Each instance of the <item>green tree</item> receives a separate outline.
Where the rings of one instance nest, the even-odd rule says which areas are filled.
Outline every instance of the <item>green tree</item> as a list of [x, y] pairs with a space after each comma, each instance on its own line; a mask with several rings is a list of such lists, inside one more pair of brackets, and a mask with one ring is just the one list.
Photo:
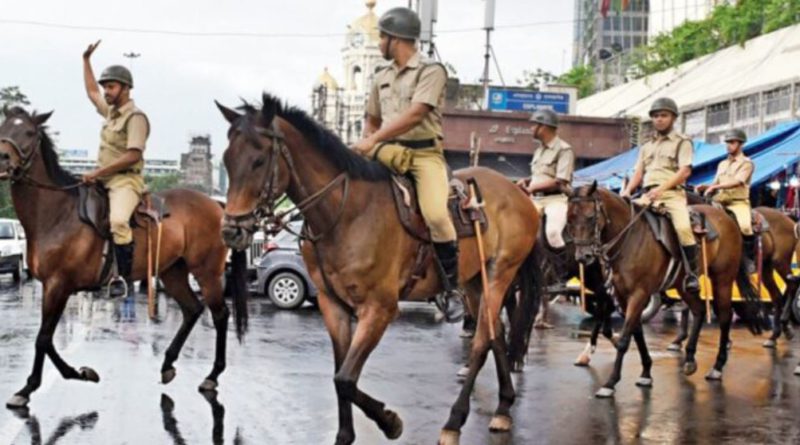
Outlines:
[[173, 174], [156, 176], [146, 176], [145, 179], [148, 189], [152, 192], [158, 192], [178, 187], [181, 180], [181, 175], [177, 173]]
[[522, 79], [518, 79], [517, 83], [528, 88], [539, 90], [556, 80], [558, 77], [547, 71], [538, 68], [533, 71], [524, 70], [523, 73]]
[[582, 98], [592, 94], [595, 88], [594, 81], [595, 83], [594, 68], [590, 65], [580, 65], [575, 67], [558, 77], [558, 82], [562, 84], [572, 86], [578, 88], [578, 97]]
[[[18, 86], [8, 86], [4, 87], [0, 87], [0, 112], [6, 108], [17, 105], [21, 105], [25, 106], [30, 105], [30, 101], [24, 93], [22, 93]], [[9, 183], [6, 179], [5, 181], [0, 182], [0, 217], [7, 218], [16, 218], [16, 216], [10, 194], [10, 187]]]

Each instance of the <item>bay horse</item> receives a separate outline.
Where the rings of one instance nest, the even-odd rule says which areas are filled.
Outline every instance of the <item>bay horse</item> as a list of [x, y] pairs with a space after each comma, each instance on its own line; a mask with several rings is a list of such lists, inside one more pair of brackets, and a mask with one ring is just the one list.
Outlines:
[[[786, 281], [787, 277], [793, 275], [792, 268], [792, 260], [795, 253], [800, 259], [800, 244], [798, 240], [794, 221], [782, 212], [773, 208], [761, 206], [754, 209], [766, 219], [769, 230], [761, 234], [762, 250], [762, 282], [769, 294], [773, 309], [772, 334], [762, 345], [766, 348], [775, 348], [778, 339], [783, 332], [789, 340], [794, 336], [788, 319], [782, 319], [786, 303], [797, 290], [798, 284], [793, 281]], [[672, 350], [680, 350], [682, 343], [688, 336], [688, 325], [685, 321], [689, 313], [688, 309], [683, 309], [681, 328], [676, 339], [672, 341], [668, 348]], [[705, 199], [694, 193], [688, 193], [689, 203], [702, 203]], [[775, 280], [774, 272], [778, 272], [785, 282], [785, 288], [782, 293]], [[752, 260], [757, 261], [757, 257]]]
[[[600, 260], [612, 275], [613, 292], [625, 314], [622, 331], [616, 344], [617, 354], [613, 370], [609, 379], [595, 394], [600, 399], [614, 396], [616, 385], [621, 378], [622, 363], [632, 336], [636, 343], [644, 369], [636, 384], [641, 387], [652, 387], [651, 365], [652, 360], [648, 352], [640, 317], [651, 295], [659, 290], [668, 271], [671, 256], [656, 238], [640, 210], [635, 216], [629, 203], [614, 193], [597, 187], [597, 182], [576, 189], [570, 199], [568, 210], [568, 225], [576, 247], [576, 258], [588, 264]], [[734, 281], [741, 287], [752, 292], [746, 274], [740, 263], [742, 240], [735, 222], [721, 210], [707, 205], [697, 205], [692, 208], [703, 214], [719, 234], [718, 238], [707, 243], [708, 267], [721, 332], [717, 357], [713, 369], [706, 375], [707, 379], [719, 379], [728, 357], [728, 345], [732, 317], [731, 294]], [[697, 369], [695, 354], [706, 306], [699, 296], [684, 292], [682, 267], [677, 276], [678, 290], [694, 316], [683, 367], [684, 374], [693, 375]], [[746, 320], [755, 331], [757, 318], [751, 309]]]
[[[318, 303], [333, 344], [335, 371], [334, 380], [339, 410], [339, 423], [335, 443], [341, 445], [354, 443], [352, 404], [360, 408], [390, 440], [400, 437], [403, 428], [400, 416], [358, 387], [359, 377], [370, 354], [378, 344], [390, 322], [398, 316], [400, 291], [411, 278], [420, 242], [405, 231], [398, 217], [390, 186], [391, 173], [383, 166], [359, 156], [301, 110], [283, 105], [278, 98], [264, 93], [260, 109], [246, 103], [235, 111], [216, 103], [229, 125], [229, 144], [222, 157], [230, 179], [223, 232], [224, 242], [235, 249], [246, 245], [264, 217], [274, 222], [281, 216], [271, 213], [284, 192], [305, 216], [303, 258], [319, 291]], [[469, 413], [470, 395], [478, 373], [492, 350], [496, 362], [499, 387], [499, 403], [489, 428], [493, 431], [508, 431], [511, 426], [510, 408], [515, 397], [506, 354], [503, 327], [498, 317], [507, 288], [532, 253], [539, 222], [538, 214], [530, 200], [510, 180], [486, 168], [468, 168], [454, 173], [460, 179], [475, 178], [485, 199], [488, 228], [484, 237], [489, 279], [489, 294], [480, 297], [477, 330], [470, 349], [469, 372], [438, 441], [443, 444], [457, 444], [460, 439], [460, 431]], [[475, 238], [460, 240], [460, 278], [473, 302], [481, 289], [479, 258]], [[427, 301], [442, 288], [432, 264], [407, 297], [412, 301]], [[489, 334], [490, 319], [498, 331], [493, 341]]]
[[[80, 221], [78, 211], [80, 181], [60, 166], [56, 152], [44, 125], [52, 113], [30, 114], [20, 107], [4, 110], [6, 118], [0, 126], [0, 179], [11, 180], [11, 193], [16, 213], [27, 235], [27, 261], [30, 274], [41, 282], [43, 287], [41, 324], [35, 343], [35, 356], [32, 371], [24, 387], [14, 394], [7, 403], [8, 408], [18, 408], [27, 405], [33, 392], [40, 386], [45, 356], [49, 357], [63, 378], [99, 383], [99, 374], [90, 367], [73, 368], [57, 352], [53, 343], [53, 334], [70, 296], [77, 291], [98, 288], [103, 262], [104, 239], [92, 227]], [[177, 301], [183, 313], [183, 322], [166, 351], [161, 373], [163, 383], [169, 383], [176, 375], [174, 364], [185, 341], [204, 308], [188, 283], [188, 274], [193, 274], [200, 286], [203, 299], [211, 311], [216, 332], [216, 354], [212, 370], [200, 386], [200, 390], [215, 390], [219, 376], [225, 368], [227, 326], [229, 313], [223, 297], [223, 276], [228, 249], [222, 242], [220, 234], [223, 209], [219, 204], [199, 192], [176, 189], [162, 194], [170, 210], [170, 216], [163, 220], [162, 239], [158, 261], [160, 276], [167, 293]], [[247, 326], [245, 252], [234, 252], [233, 257], [233, 297], [237, 333], [241, 339]], [[132, 280], [141, 280], [146, 277], [146, 229], [138, 227], [133, 231], [136, 245]]]

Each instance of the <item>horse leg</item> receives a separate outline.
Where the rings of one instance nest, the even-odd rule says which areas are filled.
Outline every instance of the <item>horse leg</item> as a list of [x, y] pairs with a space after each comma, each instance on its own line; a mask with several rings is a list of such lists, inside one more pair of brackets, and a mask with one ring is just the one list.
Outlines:
[[688, 294], [681, 287], [680, 292], [682, 297], [689, 307], [692, 315], [692, 324], [686, 348], [686, 355], [683, 367], [684, 374], [688, 376], [694, 374], [697, 369], [697, 364], [695, 359], [695, 355], [701, 329], [706, 313], [705, 303], [700, 298], [698, 294]]
[[165, 356], [161, 371], [163, 384], [169, 384], [177, 374], [173, 365], [178, 358], [181, 350], [189, 334], [203, 311], [203, 306], [190, 287], [188, 280], [188, 270], [185, 262], [179, 261], [160, 275], [164, 284], [166, 293], [174, 298], [180, 306], [183, 317], [182, 323], [172, 341], [165, 352]]
[[[341, 403], [352, 403], [359, 407], [367, 417], [374, 421], [388, 439], [396, 439], [402, 434], [403, 426], [402, 421], [396, 413], [385, 408], [385, 404], [362, 391], [358, 387], [358, 380], [364, 365], [370, 354], [378, 344], [388, 325], [394, 319], [397, 309], [396, 303], [391, 309], [375, 306], [363, 307], [359, 313], [359, 317], [352, 340], [340, 367], [334, 377], [334, 382], [341, 409]], [[349, 424], [345, 430], [345, 436], [341, 435], [342, 420], [340, 416], [340, 432], [337, 436], [336, 445], [351, 444], [355, 436], [352, 430], [352, 415], [350, 415]]]
[[627, 303], [625, 319], [620, 337], [616, 344], [617, 353], [613, 371], [607, 382], [596, 392], [595, 397], [600, 398], [611, 398], [614, 394], [616, 384], [620, 381], [624, 357], [629, 347], [632, 334], [640, 324], [640, 318], [649, 297], [646, 293], [636, 290], [631, 295]]
[[720, 328], [720, 337], [717, 357], [713, 368], [704, 376], [708, 380], [721, 380], [723, 368], [728, 360], [728, 354], [730, 338], [730, 331], [733, 317], [732, 308], [732, 285], [728, 283], [722, 283], [718, 280], [714, 280], [713, 286], [717, 311], [717, 316]]
[[688, 332], [690, 313], [688, 306], [680, 312], [681, 316], [678, 335], [668, 346], [667, 349], [669, 351], [677, 352], [681, 351], [682, 347], [682, 343], [688, 338]]
[[640, 377], [636, 382], [637, 386], [645, 388], [651, 388], [653, 380], [651, 374], [651, 370], [653, 362], [646, 343], [642, 324], [640, 322], [636, 329], [634, 329], [632, 334], [638, 350], [643, 368]]
[[[515, 396], [508, 363], [505, 353], [505, 340], [501, 339], [503, 328], [499, 316], [505, 291], [513, 279], [514, 268], [510, 267], [503, 261], [496, 261], [492, 268], [489, 286], [489, 295], [484, 295], [479, 310], [478, 328], [472, 344], [469, 363], [469, 370], [458, 397], [451, 408], [450, 415], [441, 432], [439, 440], [439, 445], [451, 445], [458, 444], [460, 439], [460, 431], [467, 419], [470, 408], [469, 398], [472, 392], [476, 378], [486, 361], [490, 347], [495, 355], [499, 384], [499, 404], [490, 423], [490, 431], [508, 431], [513, 423], [510, 414], [510, 406], [514, 403]], [[489, 316], [493, 317], [494, 324], [497, 328], [494, 341], [489, 338]]]
[[[464, 290], [466, 297], [466, 307], [475, 320], [476, 329], [481, 305], [481, 301], [482, 285], [479, 277], [467, 282], [462, 285], [462, 289]], [[460, 368], [456, 375], [458, 379], [464, 380], [469, 372], [469, 359], [466, 364]], [[522, 362], [524, 362], [524, 356], [519, 358], [520, 362], [520, 372]], [[530, 335], [529, 329], [526, 335]], [[475, 332], [473, 330], [473, 338]], [[532, 323], [530, 326], [532, 330]]]
[[[334, 355], [335, 375], [339, 371], [352, 341], [351, 314], [337, 301], [333, 301], [324, 290], [319, 290], [318, 302], [325, 326], [331, 338]], [[355, 435], [352, 416], [352, 403], [337, 393], [337, 397], [339, 416], [339, 427], [335, 444], [349, 444], [355, 442]]]
[[95, 371], [87, 367], [83, 367], [79, 370], [75, 370], [62, 359], [56, 351], [52, 341], [54, 331], [60, 319], [68, 300], [69, 294], [63, 291], [58, 284], [46, 283], [43, 291], [42, 314], [42, 320], [35, 344], [35, 352], [33, 368], [24, 387], [12, 396], [5, 405], [9, 408], [20, 408], [27, 405], [33, 392], [40, 387], [45, 356], [49, 357], [64, 379], [77, 379], [95, 382], [99, 382], [99, 377]]
[[595, 323], [591, 332], [589, 341], [582, 352], [575, 361], [573, 365], [583, 367], [588, 366], [591, 360], [591, 355], [596, 351], [597, 343], [601, 330], [604, 336], [614, 343], [610, 320], [613, 303], [609, 305], [610, 299], [607, 295], [595, 292], [595, 298], [597, 298], [597, 310]]
[[781, 293], [774, 280], [774, 270], [772, 265], [767, 263], [763, 266], [762, 280], [765, 287], [768, 291], [770, 295], [773, 308], [773, 331], [771, 337], [763, 343], [763, 347], [768, 348], [775, 348], [778, 339], [782, 332], [782, 328], [781, 319], [783, 307], [783, 298]]
[[210, 274], [199, 272], [194, 274], [200, 286], [203, 298], [211, 313], [216, 333], [215, 355], [215, 359], [212, 370], [199, 387], [200, 392], [217, 390], [218, 384], [218, 377], [226, 369], [226, 350], [228, 323], [230, 312], [224, 301], [222, 283], [222, 278], [217, 274]]

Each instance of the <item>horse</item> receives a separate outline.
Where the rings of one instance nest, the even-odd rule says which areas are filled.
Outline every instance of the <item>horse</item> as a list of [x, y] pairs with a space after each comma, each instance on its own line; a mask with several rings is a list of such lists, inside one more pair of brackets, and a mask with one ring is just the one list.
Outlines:
[[[63, 378], [98, 383], [101, 377], [90, 367], [73, 368], [59, 354], [53, 345], [53, 334], [70, 296], [77, 291], [98, 289], [102, 275], [105, 239], [93, 228], [79, 220], [79, 187], [86, 187], [79, 180], [60, 166], [53, 144], [44, 125], [52, 113], [30, 114], [20, 107], [4, 110], [6, 118], [0, 126], [0, 179], [11, 181], [11, 193], [16, 213], [27, 235], [27, 265], [32, 276], [41, 281], [43, 288], [41, 325], [36, 339], [33, 369], [24, 386], [7, 401], [7, 408], [19, 408], [27, 405], [33, 392], [40, 386], [45, 355], [49, 357]], [[216, 332], [216, 354], [212, 370], [200, 386], [200, 390], [211, 391], [218, 387], [218, 378], [225, 368], [227, 326], [230, 313], [223, 298], [223, 276], [228, 249], [221, 241], [223, 209], [219, 204], [199, 192], [177, 189], [164, 192], [163, 197], [172, 214], [163, 220], [160, 253], [156, 260], [165, 291], [179, 303], [183, 316], [183, 322], [166, 351], [161, 371], [162, 383], [169, 383], [176, 375], [174, 364], [192, 328], [204, 310], [204, 306], [189, 286], [188, 275], [193, 274], [200, 286], [203, 299], [211, 311]], [[234, 252], [232, 259], [234, 314], [239, 339], [244, 335], [247, 322], [246, 261], [244, 252]], [[141, 280], [145, 278], [147, 266], [147, 235], [145, 227], [136, 227], [134, 231], [135, 249], [132, 279]], [[151, 236], [155, 237], [155, 224], [151, 224]]]
[[[778, 272], [784, 279], [792, 275], [792, 257], [796, 254], [800, 259], [800, 244], [798, 240], [794, 221], [782, 212], [771, 207], [756, 207], [756, 211], [763, 216], [770, 229], [761, 235], [762, 261], [762, 282], [769, 294], [773, 309], [772, 334], [762, 345], [766, 348], [775, 348], [778, 339], [783, 332], [789, 340], [794, 336], [788, 319], [782, 319], [786, 303], [797, 290], [798, 284], [793, 280], [787, 281], [784, 293], [781, 292], [775, 280], [774, 272]], [[688, 337], [688, 325], [686, 321], [689, 313], [688, 309], [683, 309], [682, 314], [681, 328], [677, 337], [668, 346], [669, 350], [677, 351], [681, 349], [682, 342]], [[690, 203], [703, 203], [705, 199], [694, 193], [687, 193]]]
[[[262, 220], [275, 222], [281, 218], [272, 212], [284, 192], [305, 216], [303, 258], [319, 291], [318, 304], [333, 344], [335, 380], [340, 422], [334, 443], [341, 445], [354, 443], [352, 404], [356, 404], [391, 440], [400, 437], [403, 427], [401, 418], [384, 404], [357, 387], [364, 365], [390, 323], [399, 313], [398, 302], [401, 291], [411, 278], [421, 241], [407, 233], [399, 220], [392, 195], [390, 170], [358, 155], [301, 110], [283, 104], [278, 98], [264, 93], [260, 109], [247, 103], [235, 110], [216, 104], [230, 126], [223, 159], [230, 179], [223, 231], [224, 242], [234, 249], [246, 245]], [[493, 431], [508, 431], [511, 426], [510, 408], [515, 397], [506, 354], [503, 326], [498, 317], [507, 289], [523, 264], [531, 257], [539, 224], [538, 212], [523, 192], [502, 175], [486, 168], [469, 168], [454, 172], [458, 179], [474, 178], [484, 196], [488, 227], [483, 237], [488, 269], [488, 295], [481, 296], [480, 262], [475, 238], [460, 240], [460, 280], [473, 303], [478, 302], [478, 324], [471, 348], [468, 376], [440, 434], [440, 444], [457, 444], [460, 439], [460, 431], [469, 413], [470, 395], [477, 375], [492, 350], [496, 363], [499, 386], [499, 402], [489, 428]], [[408, 301], [426, 301], [443, 289], [432, 263], [407, 296]], [[496, 328], [495, 338], [490, 338], [490, 324]]]
[[[594, 395], [599, 398], [608, 398], [614, 395], [616, 384], [620, 381], [623, 360], [632, 336], [640, 353], [643, 370], [636, 384], [641, 387], [651, 387], [653, 380], [651, 374], [652, 360], [648, 352], [640, 317], [651, 295], [659, 290], [668, 272], [671, 256], [659, 243], [647, 222], [642, 219], [644, 208], [635, 215], [627, 201], [610, 191], [598, 188], [596, 182], [576, 189], [570, 198], [568, 210], [568, 226], [576, 247], [576, 256], [579, 261], [589, 264], [600, 260], [612, 275], [613, 292], [625, 314], [622, 331], [616, 344], [617, 354], [613, 370], [608, 380]], [[705, 377], [710, 380], [719, 380], [728, 357], [728, 345], [732, 317], [731, 294], [734, 281], [743, 289], [753, 292], [747, 280], [746, 272], [740, 263], [742, 240], [735, 222], [721, 210], [705, 205], [692, 206], [695, 211], [702, 213], [719, 234], [718, 238], [707, 243], [709, 277], [713, 285], [714, 299], [721, 331], [717, 358], [713, 368]], [[706, 306], [698, 296], [683, 290], [683, 270], [677, 276], [678, 290], [694, 317], [683, 368], [684, 375], [693, 375], [697, 370], [695, 354]], [[757, 330], [757, 318], [751, 310], [747, 319], [753, 329]]]

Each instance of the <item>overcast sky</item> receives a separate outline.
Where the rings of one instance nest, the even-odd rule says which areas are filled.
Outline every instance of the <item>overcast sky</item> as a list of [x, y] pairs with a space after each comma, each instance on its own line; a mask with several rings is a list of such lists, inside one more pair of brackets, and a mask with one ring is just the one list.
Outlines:
[[[142, 55], [133, 62], [135, 103], [148, 114], [153, 126], [146, 157], [176, 159], [187, 149], [190, 134], [210, 132], [216, 160], [225, 148], [226, 124], [213, 105], [213, 99], [235, 106], [239, 97], [257, 98], [264, 89], [308, 110], [312, 85], [326, 65], [341, 80], [341, 52], [348, 23], [366, 12], [363, 0], [196, 0], [190, 1], [141, 0], [128, 2], [89, 0], [75, 1], [39, 0], [4, 3], [0, 20], [0, 86], [18, 85], [38, 110], [55, 110], [50, 127], [60, 132], [59, 147], [88, 149], [93, 157], [96, 152], [101, 121], [85, 97], [82, 82], [81, 55], [86, 46], [97, 39], [104, 40], [93, 58], [96, 75], [108, 64], [129, 63], [121, 54], [132, 51]], [[571, 59], [573, 0], [497, 0], [496, 26], [493, 42], [506, 84], [515, 84], [524, 70], [539, 67], [557, 74], [569, 68]], [[454, 65], [462, 82], [476, 82], [483, 69], [483, 0], [440, 0], [437, 44], [442, 59]], [[408, 5], [407, 0], [378, 0], [376, 10], [377, 15], [392, 7]], [[119, 28], [136, 29], [141, 32], [114, 31]], [[219, 36], [233, 32], [249, 36]], [[171, 35], [152, 31], [175, 31]]]

